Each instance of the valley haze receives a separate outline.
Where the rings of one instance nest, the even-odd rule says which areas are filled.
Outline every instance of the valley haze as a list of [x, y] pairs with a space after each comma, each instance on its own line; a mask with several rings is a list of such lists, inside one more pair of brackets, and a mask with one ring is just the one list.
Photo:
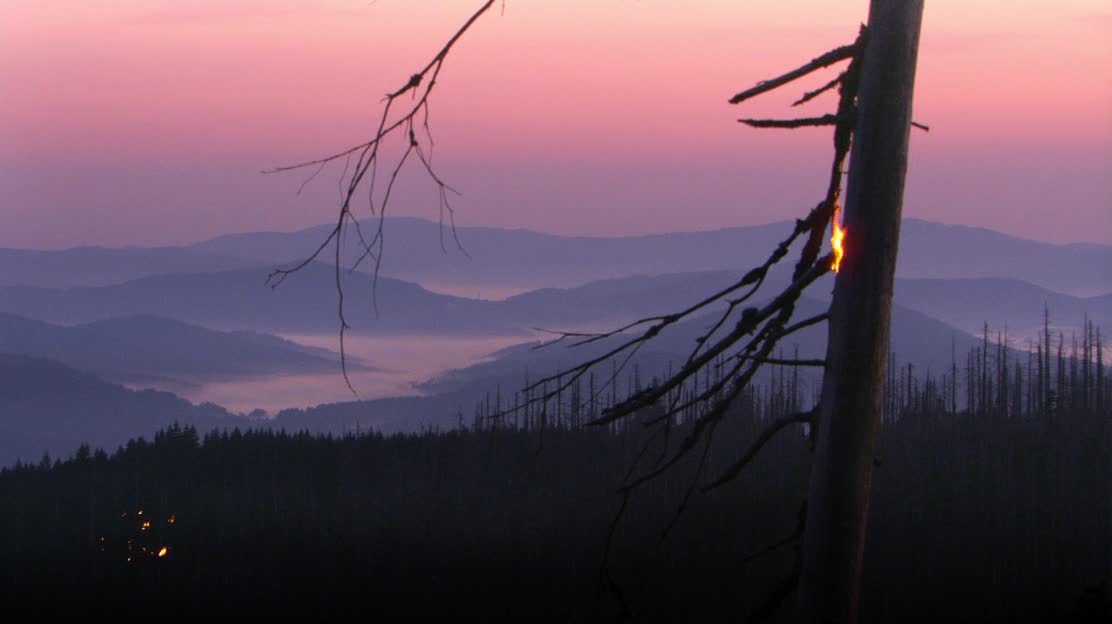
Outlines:
[[[350, 389], [340, 370], [335, 270], [323, 256], [273, 289], [265, 284], [270, 271], [302, 260], [326, 236], [326, 225], [292, 232], [254, 232], [230, 234], [180, 247], [77, 248], [57, 251], [0, 249], [0, 352], [48, 359], [130, 388], [168, 391], [198, 404], [216, 405], [229, 421], [326, 431], [360, 428], [399, 432], [454, 425], [461, 411], [495, 392], [512, 394], [527, 378], [556, 371], [598, 350], [535, 346], [553, 338], [551, 331], [601, 331], [699, 299], [732, 283], [793, 226], [788, 221], [738, 228], [630, 237], [568, 237], [517, 229], [460, 226], [455, 232], [435, 222], [402, 217], [383, 221], [387, 244], [380, 277], [347, 269], [356, 256], [344, 255], [345, 313], [351, 325], [345, 343]], [[1005, 330], [1012, 349], [1027, 349], [1042, 330], [1045, 310], [1054, 331], [1076, 335], [1086, 322], [1112, 327], [1112, 246], [1088, 244], [1059, 245], [1015, 238], [987, 230], [908, 219], [904, 223], [893, 320], [892, 358], [939, 374], [949, 370], [951, 356], [975, 347], [988, 321], [993, 337]], [[714, 319], [714, 309], [664, 334], [632, 362], [649, 377], [684, 358], [693, 338]], [[788, 346], [805, 357], [823, 357], [826, 331], [818, 326], [795, 337]], [[812, 288], [800, 305], [810, 314], [821, 313], [833, 282], [829, 275]], [[788, 266], [770, 272], [768, 287], [785, 286]], [[815, 391], [819, 377], [806, 370], [799, 383]], [[19, 456], [35, 458], [32, 442]], [[35, 365], [44, 374], [62, 370]], [[31, 400], [19, 409], [39, 410]]]

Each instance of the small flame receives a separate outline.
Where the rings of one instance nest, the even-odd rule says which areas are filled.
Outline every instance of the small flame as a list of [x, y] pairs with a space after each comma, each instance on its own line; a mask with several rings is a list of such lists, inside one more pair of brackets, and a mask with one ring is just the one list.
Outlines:
[[834, 253], [834, 259], [831, 268], [836, 274], [839, 270], [844, 253], [844, 248], [843, 246], [846, 230], [839, 224], [841, 209], [836, 203], [832, 221], [831, 245]]
[[164, 546], [157, 552], [157, 557], [163, 557], [167, 555], [168, 551], [168, 547]]

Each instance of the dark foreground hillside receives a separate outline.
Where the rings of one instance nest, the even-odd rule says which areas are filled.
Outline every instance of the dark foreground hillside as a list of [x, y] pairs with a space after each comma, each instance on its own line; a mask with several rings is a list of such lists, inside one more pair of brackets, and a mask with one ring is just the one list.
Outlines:
[[[466, 431], [385, 438], [376, 434], [334, 438], [267, 432], [211, 434], [200, 440], [193, 429], [171, 428], [151, 442], [135, 441], [110, 456], [84, 449], [67, 461], [0, 470], [0, 597], [8, 608], [25, 607], [39, 619], [62, 613], [157, 616], [191, 614], [309, 617], [314, 621], [373, 620], [399, 613], [411, 619], [550, 621], [613, 621], [624, 613], [639, 621], [744, 621], [775, 604], [796, 559], [794, 543], [761, 551], [793, 534], [805, 487], [809, 442], [800, 430], [778, 436], [739, 480], [705, 495], [696, 494], [673, 530], [658, 547], [659, 538], [689, 486], [694, 460], [637, 491], [616, 528], [608, 575], [599, 577], [608, 524], [622, 499], [613, 490], [642, 446], [635, 427], [628, 431]], [[1060, 414], [1052, 423], [918, 414], [884, 425], [876, 475], [864, 585], [864, 622], [1106, 621], [1112, 528], [1112, 468], [1107, 415]], [[759, 431], [750, 402], [717, 431], [704, 474], [717, 475]], [[660, 449], [651, 445], [642, 460], [653, 463]], [[783, 621], [787, 609], [771, 610], [771, 621]], [[671, 444], [685, 435], [680, 425]]]

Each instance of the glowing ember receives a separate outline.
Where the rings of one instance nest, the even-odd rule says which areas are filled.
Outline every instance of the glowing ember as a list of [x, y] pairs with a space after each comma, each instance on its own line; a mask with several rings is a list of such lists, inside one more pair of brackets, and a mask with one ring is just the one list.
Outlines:
[[833, 216], [832, 223], [831, 243], [834, 254], [834, 259], [831, 268], [836, 274], [839, 270], [844, 253], [843, 243], [845, 238], [845, 230], [840, 224], [840, 218], [841, 208], [836, 204]]
[[[173, 531], [177, 519], [175, 514], [162, 515], [157, 513], [149, 513], [141, 508], [123, 512], [119, 516], [123, 521], [125, 534], [120, 536], [119, 543], [107, 536], [99, 536], [97, 545], [100, 552], [109, 552], [118, 547], [123, 555], [129, 563], [153, 559], [160, 559], [168, 557], [171, 547], [160, 542], [166, 539], [164, 533]], [[167, 523], [163, 527], [162, 522]]]

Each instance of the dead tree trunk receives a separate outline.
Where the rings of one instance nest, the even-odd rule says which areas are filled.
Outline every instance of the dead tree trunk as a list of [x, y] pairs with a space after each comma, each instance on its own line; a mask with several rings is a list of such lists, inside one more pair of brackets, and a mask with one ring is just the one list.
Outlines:
[[845, 256], [836, 279], [830, 314], [830, 329], [814, 463], [809, 490], [797, 611], [798, 623], [851, 623], [856, 621], [876, 436], [879, 422], [908, 149], [912, 100], [923, 0], [871, 0], [844, 216]]

